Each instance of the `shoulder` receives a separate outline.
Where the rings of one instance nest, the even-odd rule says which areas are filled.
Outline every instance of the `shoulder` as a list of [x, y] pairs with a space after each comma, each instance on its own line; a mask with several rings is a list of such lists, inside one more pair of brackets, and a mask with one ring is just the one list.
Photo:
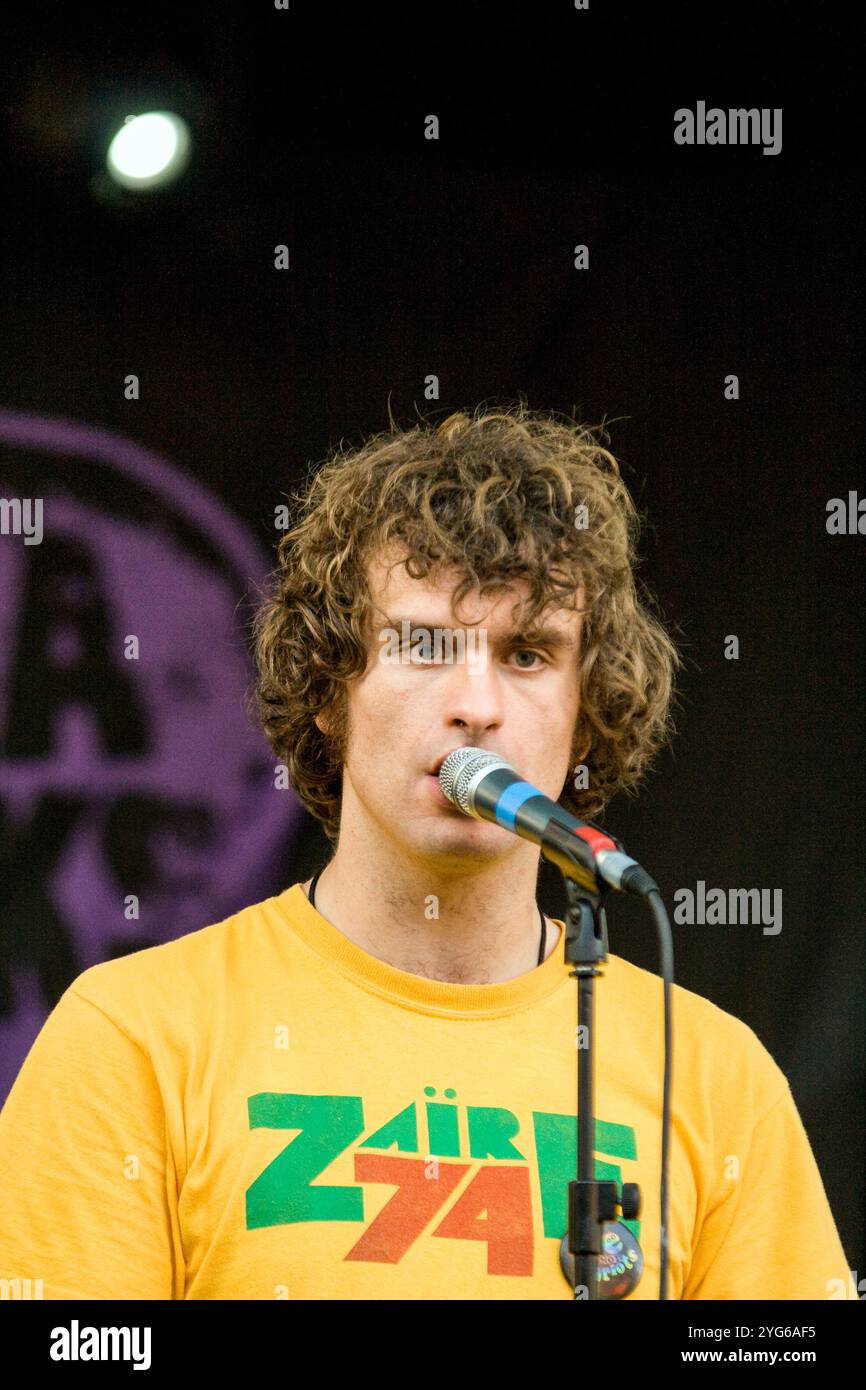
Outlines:
[[81, 972], [72, 982], [63, 997], [88, 1002], [136, 1041], [142, 1041], [157, 1026], [161, 1031], [183, 1027], [183, 1021], [197, 1016], [202, 1022], [217, 1014], [229, 988], [242, 989], [244, 976], [268, 967], [263, 960], [275, 929], [274, 897], [245, 907], [221, 921], [197, 929], [171, 940], [96, 964]]
[[[671, 997], [674, 1086], [679, 1086], [680, 1093], [705, 1094], [710, 1105], [723, 1099], [741, 1105], [756, 1117], [765, 1114], [789, 1091], [788, 1082], [779, 1064], [749, 1024], [694, 991], [674, 982]], [[664, 990], [662, 977], [611, 954], [608, 959], [614, 1006], [635, 1034], [642, 1055], [662, 1063], [664, 1052]]]

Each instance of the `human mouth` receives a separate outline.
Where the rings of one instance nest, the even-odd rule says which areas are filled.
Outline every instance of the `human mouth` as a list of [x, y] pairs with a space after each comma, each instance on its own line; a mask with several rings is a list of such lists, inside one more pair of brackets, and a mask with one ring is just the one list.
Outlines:
[[453, 803], [449, 801], [442, 790], [439, 774], [442, 764], [445, 760], [448, 754], [444, 754], [435, 762], [434, 767], [428, 770], [427, 777], [431, 785], [432, 794], [439, 805], [453, 808]]

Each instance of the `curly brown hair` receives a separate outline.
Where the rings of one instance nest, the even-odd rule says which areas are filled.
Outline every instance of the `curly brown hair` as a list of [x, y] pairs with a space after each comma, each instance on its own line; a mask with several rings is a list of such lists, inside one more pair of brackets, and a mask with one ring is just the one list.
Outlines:
[[[425, 578], [452, 569], [462, 576], [451, 597], [453, 610], [472, 589], [489, 594], [520, 578], [528, 583], [528, 624], [549, 605], [574, 608], [579, 584], [584, 584], [583, 633], [579, 660], [580, 704], [569, 765], [586, 764], [589, 786], [577, 791], [568, 779], [561, 803], [582, 819], [597, 818], [615, 792], [633, 794], [652, 758], [675, 733], [670, 711], [680, 654], [652, 609], [655, 600], [634, 578], [641, 521], [612, 454], [595, 437], [610, 440], [602, 425], [595, 430], [552, 412], [530, 411], [522, 399], [517, 406], [452, 414], [437, 427], [429, 422], [372, 436], [356, 451], [337, 450], [291, 498], [299, 511], [280, 540], [272, 585], [252, 620], [252, 643], [258, 671], [250, 702], [301, 800], [335, 844], [338, 838], [343, 765], [349, 734], [347, 683], [365, 672], [370, 654], [368, 635], [373, 606], [367, 575], [367, 562], [397, 544], [411, 578]], [[327, 735], [315, 724], [317, 714], [329, 720]], [[585, 507], [589, 525], [577, 525], [579, 507]]]

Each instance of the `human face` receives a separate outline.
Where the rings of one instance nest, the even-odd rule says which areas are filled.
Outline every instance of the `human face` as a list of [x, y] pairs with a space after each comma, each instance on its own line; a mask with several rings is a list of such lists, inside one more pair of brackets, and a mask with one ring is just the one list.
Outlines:
[[[357, 844], [357, 835], [371, 834], [410, 855], [427, 859], [495, 860], [521, 848], [521, 842], [501, 827], [467, 817], [443, 797], [437, 773], [444, 757], [457, 746], [476, 746], [502, 755], [525, 779], [556, 800], [569, 772], [569, 754], [579, 707], [578, 661], [582, 615], [569, 609], [547, 610], [533, 633], [521, 629], [514, 605], [529, 593], [525, 580], [487, 597], [474, 589], [454, 615], [450, 599], [459, 576], [453, 573], [435, 581], [410, 578], [401, 560], [389, 568], [383, 555], [370, 563], [367, 573], [374, 605], [368, 638], [368, 663], [365, 673], [347, 686], [349, 731], [344, 763], [340, 839]], [[413, 636], [418, 628], [463, 631], [466, 642], [463, 660], [432, 659], [418, 665], [401, 652], [401, 659], [383, 660], [389, 628], [402, 636], [404, 619], [410, 620]]]

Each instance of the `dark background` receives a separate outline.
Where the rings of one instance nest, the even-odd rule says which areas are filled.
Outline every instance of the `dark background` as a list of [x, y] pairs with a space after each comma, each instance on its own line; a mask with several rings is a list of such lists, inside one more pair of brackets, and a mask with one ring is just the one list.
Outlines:
[[[834, 5], [621, 6], [513, 5], [362, 6], [298, 3], [285, 13], [261, 4], [8, 8], [3, 19], [2, 406], [99, 425], [150, 447], [208, 486], [269, 552], [274, 546], [273, 508], [311, 462], [386, 425], [388, 403], [399, 421], [515, 399], [609, 425], [612, 449], [649, 524], [640, 576], [656, 594], [686, 658], [677, 737], [636, 801], [614, 801], [604, 820], [662, 885], [670, 913], [679, 886], [783, 888], [785, 925], [777, 937], [754, 925], [675, 927], [676, 979], [752, 1025], [790, 1079], [852, 1267], [864, 1270], [863, 575], [863, 536], [826, 533], [827, 500], [864, 487], [862, 372], [855, 356], [863, 240], [858, 42]], [[108, 135], [126, 112], [164, 105], [189, 117], [195, 145], [188, 175], [158, 195], [113, 195], [98, 173]], [[783, 108], [783, 148], [675, 146], [673, 111], [701, 100], [709, 106]], [[260, 884], [259, 899], [305, 876], [327, 856], [326, 840], [308, 817]], [[650, 919], [620, 899], [610, 905], [611, 949], [652, 970], [657, 962]], [[544, 906], [561, 913], [559, 885], [544, 871]], [[123, 377], [140, 374], [141, 400], [124, 400]], [[590, 270], [573, 269], [574, 244], [590, 245]], [[291, 270], [274, 270], [274, 246], [290, 246]], [[726, 374], [739, 375], [740, 400], [723, 398]], [[423, 139], [428, 113], [441, 119], [439, 141]], [[423, 398], [428, 373], [440, 377], [439, 401]], [[740, 637], [739, 660], [723, 658], [728, 634]]]

